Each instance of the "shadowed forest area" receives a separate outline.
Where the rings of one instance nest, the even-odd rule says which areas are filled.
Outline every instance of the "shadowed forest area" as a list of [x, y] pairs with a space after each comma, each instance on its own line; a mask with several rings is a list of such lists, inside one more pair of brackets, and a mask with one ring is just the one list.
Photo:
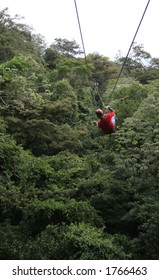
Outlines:
[[[6, 8], [0, 12], [0, 194], [0, 259], [9, 260], [52, 260], [136, 260], [159, 260], [159, 107], [159, 58], [154, 58], [144, 49], [143, 45], [134, 44], [121, 76], [112, 95], [112, 91], [125, 58], [118, 55], [115, 61], [97, 53], [88, 54], [86, 63], [79, 45], [74, 41], [58, 38], [48, 47], [41, 35], [35, 34], [29, 26], [19, 23], [16, 17], [12, 19]], [[93, 121], [96, 117], [95, 110], [102, 107], [103, 103], [114, 108], [118, 117], [117, 132], [109, 136], [100, 136], [98, 127], [94, 126]]]

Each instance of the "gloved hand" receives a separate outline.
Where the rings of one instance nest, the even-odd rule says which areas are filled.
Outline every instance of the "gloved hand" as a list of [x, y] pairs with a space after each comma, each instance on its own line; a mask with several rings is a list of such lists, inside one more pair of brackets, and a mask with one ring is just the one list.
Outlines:
[[111, 107], [109, 105], [105, 107], [105, 109], [109, 109]]

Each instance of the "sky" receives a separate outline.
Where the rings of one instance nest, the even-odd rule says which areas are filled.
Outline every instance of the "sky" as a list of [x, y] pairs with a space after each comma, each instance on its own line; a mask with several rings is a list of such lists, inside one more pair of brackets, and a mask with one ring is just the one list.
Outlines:
[[[86, 54], [97, 52], [101, 55], [107, 56], [113, 61], [120, 50], [122, 56], [126, 56], [142, 16], [148, 1], [149, 0], [76, 0], [80, 22], [84, 43]], [[0, 0], [0, 10], [7, 8], [9, 15], [14, 16], [17, 14], [24, 18], [19, 21], [33, 27], [34, 33], [43, 35], [48, 46], [54, 42], [55, 38], [60, 38], [70, 40], [75, 40], [82, 50], [82, 45], [76, 12], [74, 0]], [[159, 17], [159, 0], [151, 0], [137, 35], [135, 42], [144, 46], [144, 50], [150, 53], [152, 57], [159, 57], [159, 41], [158, 37]]]

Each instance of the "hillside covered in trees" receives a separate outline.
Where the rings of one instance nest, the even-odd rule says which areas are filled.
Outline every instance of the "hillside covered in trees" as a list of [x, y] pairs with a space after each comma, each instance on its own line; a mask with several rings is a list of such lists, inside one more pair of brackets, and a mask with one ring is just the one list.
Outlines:
[[[112, 91], [121, 68], [124, 58], [119, 55], [115, 61], [97, 53], [87, 54], [87, 65], [77, 42], [58, 38], [47, 48], [42, 36], [33, 33], [29, 27], [10, 17], [6, 9], [0, 12], [0, 170], [0, 259], [9, 260], [19, 259], [42, 260], [57, 259], [68, 260], [141, 259], [159, 259], [159, 114], [159, 58], [154, 58], [140, 45], [134, 44], [119, 81], [112, 95]], [[102, 103], [111, 105], [116, 111], [118, 119], [118, 131], [110, 137], [100, 135], [98, 129], [92, 122], [96, 118], [95, 111]]]

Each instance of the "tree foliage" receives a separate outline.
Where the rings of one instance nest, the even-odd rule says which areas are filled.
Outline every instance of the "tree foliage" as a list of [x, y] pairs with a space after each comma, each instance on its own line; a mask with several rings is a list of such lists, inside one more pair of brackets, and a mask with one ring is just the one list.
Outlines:
[[[139, 45], [134, 46], [125, 68], [112, 96], [109, 104], [115, 108], [118, 119], [117, 132], [110, 136], [102, 136], [98, 134], [98, 128], [93, 126], [92, 121], [95, 117], [95, 110], [98, 105], [97, 95], [106, 103], [110, 96], [124, 58], [120, 58], [114, 62], [103, 56], [96, 53], [87, 55], [87, 66], [78, 45], [74, 40], [58, 39], [47, 49], [41, 36], [33, 34], [29, 27], [22, 25], [8, 15], [6, 9], [0, 13], [0, 47], [1, 51], [0, 68], [0, 234], [1, 238], [0, 249], [0, 259], [62, 259], [99, 260], [112, 259], [159, 259], [159, 244], [158, 240], [159, 228], [158, 216], [159, 210], [159, 193], [158, 189], [159, 171], [159, 97], [158, 58], [154, 58]], [[147, 65], [143, 67], [146, 58]]]
[[73, 57], [82, 53], [82, 51], [81, 51], [79, 46], [76, 42], [75, 40], [70, 41], [66, 39], [56, 38], [55, 40], [50, 46], [52, 49], [58, 51], [60, 54]]

